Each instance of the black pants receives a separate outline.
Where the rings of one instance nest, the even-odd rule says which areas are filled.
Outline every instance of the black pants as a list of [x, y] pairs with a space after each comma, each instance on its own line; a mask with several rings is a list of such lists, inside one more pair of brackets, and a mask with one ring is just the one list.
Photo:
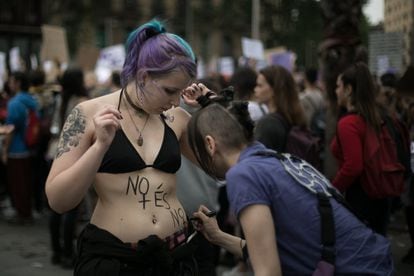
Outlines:
[[8, 158], [7, 168], [8, 188], [13, 206], [16, 210], [19, 217], [22, 218], [32, 218], [32, 174], [31, 159], [29, 156], [24, 158]]
[[207, 241], [204, 236], [199, 232], [196, 237], [192, 240], [197, 243], [197, 247], [194, 253], [194, 257], [197, 263], [198, 269], [198, 276], [216, 276], [216, 265], [217, 267], [216, 258], [216, 246]]
[[359, 183], [356, 183], [347, 190], [345, 198], [354, 210], [364, 219], [368, 222], [368, 226], [376, 232], [382, 235], [386, 236], [387, 228], [389, 221], [390, 212], [391, 208], [391, 198], [378, 199], [374, 199], [370, 198]]
[[190, 243], [183, 243], [171, 250], [168, 249], [168, 244], [163, 240], [152, 234], [145, 239], [138, 241], [136, 248], [127, 243], [124, 243], [109, 232], [89, 223], [82, 232], [78, 241], [78, 256], [75, 268], [74, 275], [79, 276], [103, 275], [114, 276], [118, 275], [125, 276], [133, 275], [152, 276], [194, 276], [198, 275], [198, 267], [193, 255], [197, 244], [193, 242], [194, 238]]

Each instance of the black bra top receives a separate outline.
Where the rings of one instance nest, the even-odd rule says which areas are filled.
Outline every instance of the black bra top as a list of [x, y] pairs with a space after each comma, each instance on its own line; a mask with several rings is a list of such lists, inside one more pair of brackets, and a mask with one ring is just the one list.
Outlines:
[[[169, 173], [175, 173], [181, 167], [181, 154], [178, 140], [174, 132], [167, 124], [163, 115], [161, 115], [161, 118], [164, 123], [164, 135], [160, 150], [153, 164], [146, 164], [127, 137], [124, 131], [120, 129], [116, 132], [115, 136], [109, 148], [105, 154], [100, 167], [99, 167], [98, 172], [105, 173], [110, 173], [114, 174], [131, 172], [141, 170], [150, 167]], [[122, 90], [121, 92], [120, 100], [122, 96]]]

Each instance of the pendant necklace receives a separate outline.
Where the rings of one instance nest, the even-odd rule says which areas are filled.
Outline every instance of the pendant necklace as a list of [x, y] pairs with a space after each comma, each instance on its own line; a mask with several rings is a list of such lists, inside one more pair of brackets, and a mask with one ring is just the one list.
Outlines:
[[[136, 142], [138, 146], [142, 147], [144, 142], [142, 134], [147, 124], [150, 114], [147, 113], [147, 115], [144, 125], [140, 131], [138, 127], [133, 119], [133, 117], [130, 112], [128, 105], [127, 108], [126, 108], [130, 118], [136, 130], [139, 135]], [[127, 101], [134, 109], [142, 114], [143, 113], [145, 113], [146, 112], [134, 104], [132, 104], [132, 102], [127, 94], [127, 91], [125, 91], [126, 92], [125, 94]]]

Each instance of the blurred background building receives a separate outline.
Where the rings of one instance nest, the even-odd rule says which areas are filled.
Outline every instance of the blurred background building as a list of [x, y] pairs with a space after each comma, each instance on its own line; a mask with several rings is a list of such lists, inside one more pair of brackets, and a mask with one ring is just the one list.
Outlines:
[[378, 75], [390, 71], [397, 73], [404, 72], [405, 68], [414, 62], [414, 0], [384, 0], [384, 22], [373, 28], [369, 35], [369, 61], [370, 69]]
[[385, 0], [384, 19], [384, 29], [385, 33], [400, 33], [402, 37], [402, 60], [403, 68], [414, 62], [414, 0]]
[[[219, 56], [233, 57], [235, 60], [242, 55], [241, 42], [241, 37], [252, 37], [252, 0], [177, 0], [161, 1], [139, 0], [15, 0], [13, 1], [0, 1], [0, 51], [7, 53], [14, 47], [19, 47], [21, 56], [28, 65], [32, 54], [39, 56], [42, 41], [41, 26], [45, 24], [64, 27], [66, 31], [68, 46], [71, 59], [75, 59], [79, 50], [86, 45], [90, 45], [101, 48], [124, 42], [128, 32], [140, 24], [156, 16], [167, 20], [170, 30], [183, 36], [190, 42], [200, 57], [206, 61]], [[260, 15], [255, 19], [260, 27], [260, 31], [257, 38], [262, 40], [266, 48], [271, 48], [282, 45], [296, 53], [300, 64], [307, 65], [317, 64], [317, 45], [321, 37], [322, 21], [319, 8], [319, 1], [313, 0], [306, 1], [294, 0], [289, 1], [277, 0], [261, 0], [260, 5]]]
[[[66, 32], [68, 51], [71, 63], [82, 60], [80, 52], [85, 53], [85, 49], [102, 49], [112, 45], [123, 44], [128, 33], [139, 25], [155, 17], [165, 19], [169, 30], [182, 36], [190, 42], [198, 56], [211, 70], [218, 66], [214, 61], [221, 57], [228, 57], [236, 63], [243, 54], [241, 39], [245, 37], [259, 39], [263, 44], [264, 49], [281, 48], [294, 53], [297, 67], [302, 68], [319, 65], [320, 53], [318, 47], [324, 38], [324, 6], [337, 6], [336, 10], [342, 10], [341, 5], [348, 1], [284, 0], [163, 0], [158, 1], [142, 0], [15, 0], [0, 2], [0, 52], [6, 53], [7, 58], [12, 47], [18, 47], [24, 64], [31, 66], [35, 57], [41, 61], [42, 25], [61, 26]], [[371, 69], [375, 72], [381, 62], [401, 71], [414, 60], [414, 37], [413, 32], [414, 0], [385, 0], [385, 18], [381, 29], [376, 26], [373, 30], [366, 17], [362, 16], [358, 27], [362, 44], [369, 48]], [[386, 49], [380, 48], [388, 44], [383, 41], [394, 41], [402, 35], [401, 52], [396, 43], [394, 48]], [[359, 0], [346, 5], [349, 10], [354, 6], [360, 7], [366, 4], [368, 0]], [[402, 53], [401, 57], [395, 57], [395, 51]], [[401, 33], [396, 35], [382, 35], [386, 33]], [[370, 31], [377, 36], [369, 38]]]

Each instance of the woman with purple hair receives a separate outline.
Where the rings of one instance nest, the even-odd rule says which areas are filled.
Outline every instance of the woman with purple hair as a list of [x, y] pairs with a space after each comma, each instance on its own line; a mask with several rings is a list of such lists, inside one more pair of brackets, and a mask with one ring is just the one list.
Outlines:
[[183, 208], [176, 196], [176, 172], [180, 167], [181, 153], [190, 159], [195, 160], [187, 143], [186, 127], [191, 115], [178, 107], [181, 95], [188, 104], [197, 105], [196, 96], [207, 93], [207, 87], [191, 83], [196, 76], [196, 62], [191, 47], [179, 36], [167, 32], [159, 21], [154, 20], [141, 26], [131, 33], [127, 41], [127, 56], [122, 73], [122, 89], [113, 93], [81, 103], [74, 108], [68, 117], [62, 130], [58, 149], [46, 185], [46, 191], [51, 208], [62, 213], [78, 205], [93, 184], [98, 196], [97, 203], [90, 222], [81, 233], [78, 243], [78, 258], [75, 268], [75, 275], [195, 275], [197, 266], [192, 256], [192, 243], [188, 242], [189, 224]]

